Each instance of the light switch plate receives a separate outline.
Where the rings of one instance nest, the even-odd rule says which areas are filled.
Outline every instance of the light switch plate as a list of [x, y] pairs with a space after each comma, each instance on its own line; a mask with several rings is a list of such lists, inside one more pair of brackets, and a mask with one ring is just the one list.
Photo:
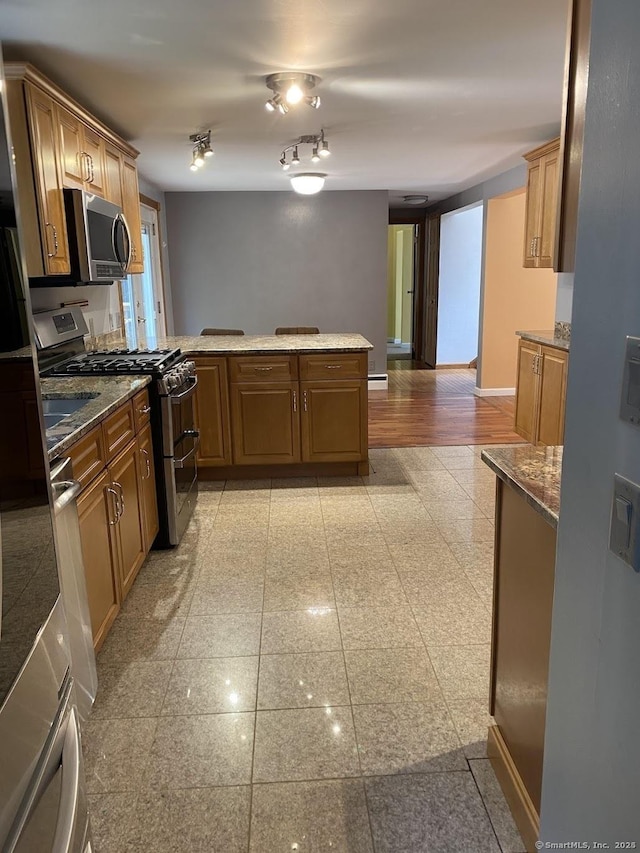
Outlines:
[[640, 573], [640, 486], [615, 473], [614, 478], [614, 491], [612, 503], [609, 549], [635, 570]]

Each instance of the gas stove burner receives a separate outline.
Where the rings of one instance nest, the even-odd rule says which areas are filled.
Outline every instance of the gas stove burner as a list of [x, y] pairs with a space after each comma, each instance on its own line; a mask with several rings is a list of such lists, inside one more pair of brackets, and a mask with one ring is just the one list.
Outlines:
[[146, 374], [161, 376], [178, 362], [181, 354], [179, 349], [163, 349], [159, 350], [143, 349], [116, 349], [80, 353], [49, 371], [48, 375], [80, 374], [105, 375], [125, 375]]

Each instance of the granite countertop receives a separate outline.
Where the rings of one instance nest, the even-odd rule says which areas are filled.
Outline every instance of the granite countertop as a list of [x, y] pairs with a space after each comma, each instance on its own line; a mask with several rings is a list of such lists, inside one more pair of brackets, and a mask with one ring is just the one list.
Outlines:
[[516, 335], [526, 340], [544, 345], [553, 347], [567, 351], [570, 349], [570, 339], [560, 336], [553, 330], [543, 330], [541, 331], [535, 330], [533, 331], [517, 331]]
[[[284, 353], [291, 354], [320, 351], [325, 352], [348, 352], [374, 349], [373, 345], [360, 334], [343, 334], [273, 335], [218, 336], [169, 336], [155, 340], [153, 346], [159, 348], [180, 348], [184, 354], [192, 354], [207, 353], [224, 355], [238, 353]], [[112, 341], [110, 347], [127, 346], [126, 340]], [[145, 348], [149, 344], [142, 338], [139, 343], [139, 348]]]
[[48, 453], [50, 461], [59, 456], [98, 423], [152, 381], [149, 376], [123, 376], [85, 377], [41, 378], [41, 388], [43, 399], [70, 398], [87, 400], [86, 404], [54, 426], [46, 430]]
[[560, 483], [563, 453], [563, 447], [535, 447], [531, 445], [513, 445], [508, 447], [498, 447], [484, 450], [481, 455], [482, 460], [492, 469], [501, 480], [521, 494], [525, 499], [552, 527], [557, 528], [560, 502]]

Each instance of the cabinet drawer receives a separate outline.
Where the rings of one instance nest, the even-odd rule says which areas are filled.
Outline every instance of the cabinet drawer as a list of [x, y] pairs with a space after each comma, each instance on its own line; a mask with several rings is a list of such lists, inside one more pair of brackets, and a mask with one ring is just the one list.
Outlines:
[[249, 382], [263, 381], [267, 382], [297, 380], [298, 373], [297, 356], [279, 356], [246, 356], [229, 358], [230, 382]]
[[300, 378], [304, 380], [350, 379], [367, 379], [367, 355], [363, 352], [358, 353], [314, 354], [300, 356]]
[[132, 401], [131, 401], [120, 407], [103, 422], [103, 434], [107, 461], [111, 460], [116, 454], [122, 450], [135, 435], [135, 428], [134, 413]]
[[150, 422], [150, 414], [151, 410], [148, 390], [145, 388], [134, 396], [132, 401], [134, 414], [135, 433], [140, 432], [143, 427]]
[[74, 478], [80, 482], [83, 488], [93, 480], [103, 469], [106, 463], [105, 445], [102, 427], [100, 424], [78, 441], [70, 448], [67, 454], [71, 459]]

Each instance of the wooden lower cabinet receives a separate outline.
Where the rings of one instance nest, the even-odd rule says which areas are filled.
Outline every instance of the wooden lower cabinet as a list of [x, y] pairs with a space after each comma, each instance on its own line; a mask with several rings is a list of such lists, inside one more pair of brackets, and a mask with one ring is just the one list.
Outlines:
[[545, 726], [555, 568], [556, 530], [513, 489], [498, 480], [496, 508], [496, 538], [493, 615], [490, 711], [497, 724], [490, 732], [488, 753], [528, 850], [533, 850], [538, 837], [543, 763]]
[[155, 473], [152, 442], [151, 425], [147, 424], [138, 435], [139, 468], [140, 478], [139, 486], [143, 515], [143, 540], [145, 553], [149, 551], [159, 530], [159, 522]]
[[231, 464], [231, 440], [229, 410], [227, 362], [225, 358], [195, 358], [198, 382], [196, 397], [196, 420], [200, 434], [200, 442], [198, 452], [198, 467], [213, 467]]
[[367, 419], [367, 380], [334, 380], [330, 381], [301, 381], [300, 389], [302, 403], [301, 420], [301, 455], [304, 462], [326, 462], [359, 461], [366, 457], [368, 442]]
[[532, 444], [555, 446], [563, 444], [564, 436], [565, 403], [568, 366], [568, 351], [549, 346], [545, 346], [521, 339], [519, 346], [516, 397], [515, 431]]
[[139, 463], [139, 454], [137, 441], [133, 440], [127, 447], [107, 468], [112, 484], [119, 496], [118, 520], [114, 527], [117, 538], [118, 552], [118, 566], [123, 600], [126, 597], [146, 556], [144, 533], [144, 521], [142, 503], [143, 491]]
[[[159, 528], [151, 426], [147, 422], [115, 457], [111, 454], [110, 462], [105, 447], [109, 444], [120, 446], [120, 437], [129, 433], [132, 405], [131, 400], [70, 448], [68, 454], [72, 460], [74, 475], [85, 486], [78, 499], [79, 524], [94, 644], [96, 649], [100, 648], [153, 543]], [[114, 428], [106, 429], [108, 424], [120, 423], [120, 435]]]
[[297, 382], [255, 382], [230, 385], [231, 406], [233, 462], [240, 465], [257, 464], [297, 463], [301, 460], [300, 447], [299, 394]]
[[114, 494], [108, 490], [111, 486], [110, 474], [105, 469], [93, 483], [84, 489], [78, 499], [78, 513], [87, 592], [94, 644], [96, 649], [100, 648], [119, 610], [121, 598], [117, 568], [118, 560], [117, 539], [113, 530], [115, 525], [116, 511]]

